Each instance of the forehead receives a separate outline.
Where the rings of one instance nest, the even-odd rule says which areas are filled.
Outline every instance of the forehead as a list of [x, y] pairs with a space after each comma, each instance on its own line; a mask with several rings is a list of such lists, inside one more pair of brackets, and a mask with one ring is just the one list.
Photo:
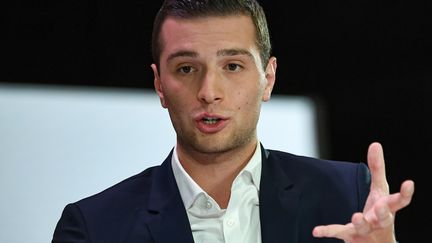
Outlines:
[[161, 29], [160, 39], [162, 48], [161, 58], [172, 52], [177, 52], [182, 50], [186, 50], [216, 52], [221, 49], [233, 48], [252, 49], [257, 49], [256, 44], [256, 31], [253, 23], [251, 17], [244, 15], [232, 15], [220, 17], [201, 17], [190, 19], [182, 19], [170, 17], [165, 20]]

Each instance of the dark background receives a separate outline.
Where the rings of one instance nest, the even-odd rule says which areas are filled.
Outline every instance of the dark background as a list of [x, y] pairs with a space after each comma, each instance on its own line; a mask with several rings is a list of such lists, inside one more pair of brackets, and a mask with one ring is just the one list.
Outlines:
[[[399, 242], [429, 242], [427, 231], [431, 225], [429, 211], [426, 207], [427, 169], [432, 149], [431, 132], [431, 109], [432, 53], [432, 45], [430, 17], [432, 8], [430, 1], [403, 0], [338, 0], [262, 1], [268, 17], [273, 43], [273, 54], [278, 57], [277, 81], [274, 94], [307, 95], [319, 101], [323, 144], [321, 153], [323, 158], [356, 161], [365, 161], [367, 146], [373, 141], [381, 141], [385, 150], [387, 171], [391, 192], [398, 191], [400, 183], [405, 179], [414, 179], [416, 183], [416, 192], [411, 205], [398, 213], [396, 228]], [[77, 1], [27, 1], [11, 2], [0, 10], [2, 18], [1, 26], [0, 69], [0, 83], [41, 83], [45, 84], [143, 89], [152, 89], [153, 82], [151, 69], [150, 42], [152, 21], [161, 1], [128, 0], [120, 1], [105, 0]]]

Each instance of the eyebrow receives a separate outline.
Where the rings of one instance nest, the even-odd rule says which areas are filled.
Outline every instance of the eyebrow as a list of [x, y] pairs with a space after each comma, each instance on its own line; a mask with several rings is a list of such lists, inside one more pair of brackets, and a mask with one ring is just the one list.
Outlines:
[[169, 55], [167, 59], [169, 61], [175, 58], [180, 57], [197, 57], [199, 56], [198, 53], [197, 53], [193, 51], [177, 51], [179, 52], [175, 52]]
[[224, 49], [220, 50], [217, 52], [217, 56], [230, 56], [241, 55], [245, 55], [249, 57], [250, 59], [254, 60], [254, 58], [251, 52], [245, 49], [236, 48], [234, 49]]
[[[254, 61], [254, 57], [253, 57], [252, 53], [247, 50], [238, 48], [233, 48], [235, 49], [224, 49], [217, 51], [217, 56], [229, 56], [244, 55], [248, 57], [253, 61]], [[196, 52], [192, 51], [177, 51], [179, 52], [175, 52], [169, 55], [167, 59], [169, 61], [175, 58], [180, 57], [190, 57], [195, 58], [199, 56], [200, 55]]]

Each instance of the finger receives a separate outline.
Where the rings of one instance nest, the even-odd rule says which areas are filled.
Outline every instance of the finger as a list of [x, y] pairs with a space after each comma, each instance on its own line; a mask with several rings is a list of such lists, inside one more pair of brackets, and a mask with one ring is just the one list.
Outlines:
[[386, 179], [385, 164], [383, 149], [380, 143], [376, 142], [373, 143], [369, 145], [367, 157], [368, 163], [369, 169], [370, 167], [372, 182], [372, 187], [375, 187], [375, 189], [378, 189], [387, 193], [389, 193], [389, 189], [388, 184]]
[[363, 214], [361, 213], [354, 213], [352, 217], [352, 222], [356, 232], [357, 232], [357, 234], [364, 236], [369, 234], [372, 230], [372, 229], [371, 225], [367, 222]]
[[314, 237], [323, 238], [321, 237], [333, 238], [344, 239], [348, 239], [355, 231], [354, 227], [352, 223], [350, 223], [346, 225], [335, 224], [322, 226], [317, 226], [314, 228], [312, 233]]
[[402, 183], [400, 192], [392, 194], [387, 197], [387, 204], [391, 212], [395, 212], [405, 207], [410, 204], [411, 201], [414, 193], [414, 182], [411, 180], [407, 180]]
[[402, 197], [406, 200], [410, 199], [409, 200], [408, 203], [409, 203], [414, 193], [415, 188], [414, 183], [415, 182], [411, 180], [407, 180], [403, 182], [401, 186], [401, 190], [400, 192]]

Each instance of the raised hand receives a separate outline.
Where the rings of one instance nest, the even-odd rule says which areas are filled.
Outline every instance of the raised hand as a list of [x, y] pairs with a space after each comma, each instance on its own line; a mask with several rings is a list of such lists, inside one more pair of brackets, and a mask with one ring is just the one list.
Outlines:
[[369, 146], [367, 159], [371, 174], [371, 188], [363, 212], [354, 213], [350, 223], [343, 225], [335, 224], [315, 227], [312, 233], [314, 237], [322, 237], [337, 238], [343, 240], [347, 243], [392, 243], [396, 242], [394, 231], [394, 224], [396, 212], [410, 204], [414, 191], [414, 182], [410, 180], [404, 181], [401, 186], [400, 191], [401, 192], [390, 194], [386, 177], [384, 157], [382, 147], [380, 143], [374, 142]]

